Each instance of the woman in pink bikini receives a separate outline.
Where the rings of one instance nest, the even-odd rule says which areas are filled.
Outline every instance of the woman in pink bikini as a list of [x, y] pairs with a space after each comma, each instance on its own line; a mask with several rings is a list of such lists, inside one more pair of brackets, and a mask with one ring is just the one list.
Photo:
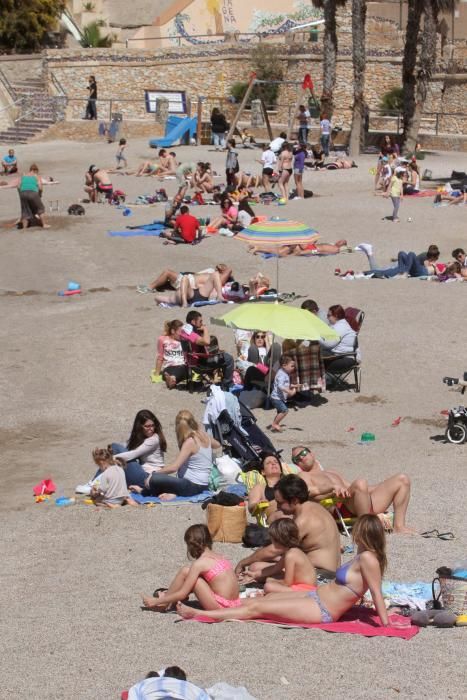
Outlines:
[[242, 604], [239, 595], [239, 584], [232, 565], [230, 561], [221, 557], [212, 551], [213, 542], [207, 526], [203, 524], [196, 524], [189, 527], [186, 531], [184, 537], [189, 557], [195, 560], [191, 565], [182, 567], [166, 591], [156, 591], [154, 597], [143, 596], [144, 606], [159, 612], [164, 612], [173, 604], [185, 599], [193, 592], [205, 610], [215, 610], [238, 607]]
[[[280, 621], [303, 623], [328, 623], [337, 621], [353, 606], [357, 604], [364, 594], [369, 589], [382, 626], [400, 626], [397, 621], [392, 622], [384, 603], [381, 589], [382, 579], [386, 566], [386, 552], [385, 533], [379, 518], [375, 515], [368, 514], [360, 516], [353, 529], [353, 539], [358, 548], [357, 554], [353, 559], [337, 569], [335, 581], [320, 585], [317, 590], [277, 592], [258, 598], [250, 598], [243, 601], [240, 607], [230, 610], [209, 610], [205, 615], [215, 620], [223, 620], [234, 619], [243, 620], [268, 618]], [[194, 618], [200, 613], [188, 606], [179, 603], [176, 610], [183, 618]]]

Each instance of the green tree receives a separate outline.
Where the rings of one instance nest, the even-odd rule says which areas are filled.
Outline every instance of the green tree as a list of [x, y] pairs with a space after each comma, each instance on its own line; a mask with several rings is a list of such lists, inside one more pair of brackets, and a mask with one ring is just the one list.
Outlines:
[[83, 28], [83, 36], [80, 42], [83, 47], [86, 48], [111, 47], [113, 40], [113, 35], [102, 35], [101, 28], [105, 26], [103, 20], [99, 20], [90, 23]]
[[[256, 74], [257, 80], [272, 81], [280, 81], [283, 77], [283, 71], [282, 62], [278, 56], [277, 49], [272, 45], [269, 46], [260, 44], [251, 51], [251, 61], [252, 69]], [[248, 107], [252, 100], [262, 97], [267, 107], [274, 107], [277, 101], [279, 92], [280, 85], [266, 82], [260, 86], [255, 86], [252, 91], [248, 103]], [[245, 82], [237, 82], [232, 85], [231, 89], [231, 93], [235, 98], [237, 102], [241, 102], [249, 84]]]
[[56, 27], [57, 21], [64, 9], [65, 4], [64, 0], [0, 0], [0, 50], [20, 53], [40, 51], [46, 43], [47, 33]]
[[323, 53], [323, 90], [321, 100], [322, 111], [330, 117], [332, 116], [334, 104], [333, 95], [336, 79], [336, 71], [338, 44], [336, 15], [338, 7], [345, 5], [346, 0], [312, 0], [313, 5], [318, 8], [323, 10], [324, 24]]

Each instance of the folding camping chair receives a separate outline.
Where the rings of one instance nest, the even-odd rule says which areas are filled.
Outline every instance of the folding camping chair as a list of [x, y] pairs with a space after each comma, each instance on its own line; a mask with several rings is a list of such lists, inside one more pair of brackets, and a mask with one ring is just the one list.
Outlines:
[[357, 521], [357, 516], [350, 516], [341, 512], [342, 503], [337, 499], [331, 497], [320, 501], [321, 505], [329, 511], [336, 521], [340, 530], [344, 536], [349, 537], [351, 536], [350, 532], [353, 525]]
[[211, 336], [211, 344], [205, 348], [193, 345], [189, 340], [182, 340], [182, 346], [185, 356], [188, 373], [187, 384], [189, 392], [193, 393], [194, 386], [195, 382], [200, 382], [204, 385], [208, 386], [214, 383], [219, 385], [223, 381], [226, 364], [224, 360], [223, 352], [219, 351], [217, 339], [215, 336]]
[[[358, 355], [358, 334], [355, 337], [353, 352], [329, 356], [323, 356], [326, 371], [327, 383], [331, 384], [332, 388], [339, 390], [348, 390], [353, 385], [355, 393], [359, 393], [361, 388], [361, 364]], [[347, 380], [352, 373], [354, 381], [352, 385]]]

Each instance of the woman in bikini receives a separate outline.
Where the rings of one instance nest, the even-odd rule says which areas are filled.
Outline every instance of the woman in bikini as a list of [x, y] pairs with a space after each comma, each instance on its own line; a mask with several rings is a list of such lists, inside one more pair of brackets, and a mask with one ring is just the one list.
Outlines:
[[230, 561], [212, 551], [213, 542], [207, 526], [203, 524], [195, 524], [188, 528], [183, 537], [187, 547], [188, 556], [195, 561], [189, 566], [185, 566], [180, 569], [167, 590], [158, 589], [153, 596], [143, 596], [143, 602], [144, 606], [159, 612], [164, 612], [172, 605], [187, 598], [193, 592], [204, 610], [219, 610], [238, 607], [242, 604], [239, 598], [239, 584], [232, 565]]
[[309, 243], [293, 245], [287, 244], [281, 246], [253, 245], [248, 246], [248, 251], [254, 254], [263, 253], [275, 254], [279, 257], [296, 256], [323, 255], [334, 255], [340, 253], [342, 248], [347, 248], [347, 240], [341, 239], [332, 244], [324, 243], [318, 243], [319, 237], [319, 233], [314, 236], [312, 236]]
[[[321, 585], [317, 590], [271, 593], [261, 598], [246, 599], [239, 608], [227, 610], [211, 609], [205, 614], [214, 620], [226, 620], [230, 619], [247, 620], [267, 617], [279, 621], [313, 624], [336, 622], [370, 590], [374, 605], [382, 626], [398, 626], [387, 613], [381, 589], [383, 575], [387, 564], [385, 534], [382, 524], [376, 515], [367, 514], [360, 517], [353, 528], [353, 539], [357, 547], [357, 555], [351, 560], [337, 569], [335, 581]], [[199, 614], [197, 610], [180, 603], [176, 606], [178, 613], [185, 618], [193, 618]]]
[[278, 159], [278, 167], [280, 174], [278, 184], [281, 194], [282, 199], [286, 201], [288, 200], [289, 181], [293, 171], [293, 163], [294, 157], [291, 146], [287, 143], [284, 143]]
[[191, 186], [201, 193], [212, 193], [215, 188], [211, 172], [210, 163], [198, 162], [196, 171], [194, 172]]

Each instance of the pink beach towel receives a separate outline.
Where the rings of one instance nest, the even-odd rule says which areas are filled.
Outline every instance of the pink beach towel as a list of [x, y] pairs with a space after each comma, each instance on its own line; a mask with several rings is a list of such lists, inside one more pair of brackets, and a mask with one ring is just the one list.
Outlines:
[[[311, 624], [303, 623], [289, 622], [273, 618], [252, 620], [246, 621], [267, 624], [273, 624], [285, 628], [295, 628], [318, 629], [330, 632], [341, 633], [356, 634], [368, 637], [380, 636], [389, 637], [396, 637], [408, 640], [419, 633], [419, 627], [411, 625], [404, 628], [382, 627], [375, 611], [362, 607], [353, 607], [339, 622]], [[194, 621], [206, 623], [213, 623], [217, 621], [203, 615], [193, 618]], [[401, 622], [407, 622], [407, 618], [397, 615], [392, 615], [393, 618]]]

